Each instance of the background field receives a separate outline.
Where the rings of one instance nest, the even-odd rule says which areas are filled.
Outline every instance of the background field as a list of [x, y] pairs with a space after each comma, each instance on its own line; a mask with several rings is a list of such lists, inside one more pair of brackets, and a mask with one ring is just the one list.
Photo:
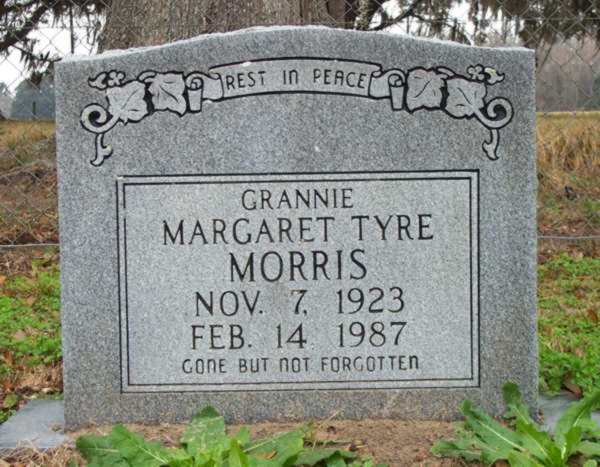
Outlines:
[[[537, 154], [539, 187], [538, 194], [538, 229], [540, 236], [600, 236], [600, 112], [559, 112], [561, 113], [539, 114], [537, 124]], [[577, 250], [590, 256], [600, 254], [600, 242], [597, 238], [595, 242], [578, 241], [570, 245], [569, 250]], [[540, 253], [544, 259], [548, 248], [555, 252], [566, 245], [559, 247], [543, 239], [540, 243]]]

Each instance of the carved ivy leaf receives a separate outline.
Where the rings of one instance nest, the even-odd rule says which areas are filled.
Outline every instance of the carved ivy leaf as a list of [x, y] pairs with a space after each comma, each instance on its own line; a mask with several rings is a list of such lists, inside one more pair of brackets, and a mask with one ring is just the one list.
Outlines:
[[146, 79], [150, 84], [149, 89], [155, 110], [170, 110], [181, 115], [185, 114], [186, 110], [186, 102], [183, 95], [185, 88], [185, 84], [181, 73], [157, 73], [156, 75]]
[[448, 96], [445, 110], [451, 115], [457, 118], [467, 117], [471, 116], [485, 105], [484, 99], [487, 91], [484, 83], [473, 81], [467, 79], [457, 77], [451, 78], [446, 81]]
[[433, 70], [429, 70], [421, 68], [417, 68], [409, 72], [407, 80], [407, 94], [406, 101], [409, 111], [413, 111], [422, 108], [436, 109], [441, 107], [442, 97], [442, 89], [444, 86], [444, 77]]
[[111, 115], [116, 116], [125, 123], [130, 121], [137, 122], [143, 119], [148, 113], [147, 103], [144, 99], [145, 93], [145, 84], [138, 81], [132, 81], [121, 86], [107, 88], [106, 93], [109, 105], [107, 110]]

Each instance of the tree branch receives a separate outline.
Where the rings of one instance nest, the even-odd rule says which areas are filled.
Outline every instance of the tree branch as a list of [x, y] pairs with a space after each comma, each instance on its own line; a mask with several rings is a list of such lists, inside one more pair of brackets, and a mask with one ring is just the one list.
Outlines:
[[0, 53], [5, 51], [12, 46], [27, 39], [28, 34], [36, 27], [43, 16], [49, 9], [49, 7], [46, 3], [42, 3], [38, 7], [25, 22], [22, 28], [12, 32], [8, 29], [0, 42]]
[[4, 17], [10, 13], [20, 13], [28, 9], [36, 4], [40, 2], [40, 0], [30, 0], [29, 2], [21, 4], [17, 3], [7, 6], [8, 0], [0, 0], [0, 18]]
[[51, 58], [48, 56], [44, 56], [40, 54], [35, 55], [35, 53], [20, 46], [14, 43], [12, 47], [31, 59], [41, 62], [49, 63], [53, 63], [57, 62], [61, 60], [61, 58]]
[[[427, 18], [419, 14], [413, 13], [411, 16], [418, 20], [423, 24], [427, 24], [431, 25], [437, 23], [444, 27], [451, 28], [455, 26], [443, 19], [437, 19]], [[467, 36], [460, 31], [457, 30], [456, 32], [466, 43], [470, 44], [471, 42]]]
[[541, 62], [536, 64], [537, 69], [541, 69], [545, 64], [550, 56], [551, 53], [553, 48], [553, 43], [549, 43], [548, 45], [548, 49], [545, 52], [544, 57], [541, 61]]
[[410, 6], [401, 14], [396, 17], [392, 18], [386, 15], [382, 19], [381, 23], [375, 27], [370, 30], [374, 31], [379, 31], [398, 23], [409, 17], [416, 17], [415, 9], [421, 4], [423, 0], [413, 0]]

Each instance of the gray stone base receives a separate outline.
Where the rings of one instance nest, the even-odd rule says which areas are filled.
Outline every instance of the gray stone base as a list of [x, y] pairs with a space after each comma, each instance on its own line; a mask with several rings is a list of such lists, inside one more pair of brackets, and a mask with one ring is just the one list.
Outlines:
[[67, 442], [71, 442], [70, 438], [64, 434], [64, 404], [62, 400], [33, 400], [28, 403], [4, 424], [0, 425], [0, 453], [20, 447], [34, 447], [41, 450], [53, 448]]
[[[540, 396], [538, 404], [539, 410], [541, 411], [543, 418], [543, 424], [544, 428], [550, 431], [553, 431], [559, 418], [564, 412], [567, 409], [568, 405], [576, 400], [573, 396], [568, 393], [563, 393], [555, 397], [550, 397]], [[592, 418], [596, 423], [600, 425], [600, 412], [592, 412]]]

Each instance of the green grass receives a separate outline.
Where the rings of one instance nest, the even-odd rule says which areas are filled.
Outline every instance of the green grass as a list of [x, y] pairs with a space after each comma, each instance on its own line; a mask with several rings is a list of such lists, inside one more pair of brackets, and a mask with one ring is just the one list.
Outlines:
[[583, 210], [585, 218], [590, 225], [594, 227], [600, 227], [600, 200], [585, 199], [583, 203]]
[[540, 350], [540, 378], [542, 392], [556, 393], [563, 387], [580, 388], [584, 393], [600, 386], [600, 259], [588, 257], [575, 258], [564, 254], [553, 258], [539, 267], [538, 272], [539, 283], [538, 290], [538, 323]]
[[30, 274], [17, 276], [9, 278], [1, 277], [3, 283], [0, 290], [0, 388], [4, 396], [0, 406], [0, 422], [14, 410], [22, 396], [32, 390], [23, 382], [39, 379], [43, 382], [47, 381], [44, 375], [46, 368], [61, 362], [60, 309], [60, 289], [58, 265], [49, 258], [34, 261]]

